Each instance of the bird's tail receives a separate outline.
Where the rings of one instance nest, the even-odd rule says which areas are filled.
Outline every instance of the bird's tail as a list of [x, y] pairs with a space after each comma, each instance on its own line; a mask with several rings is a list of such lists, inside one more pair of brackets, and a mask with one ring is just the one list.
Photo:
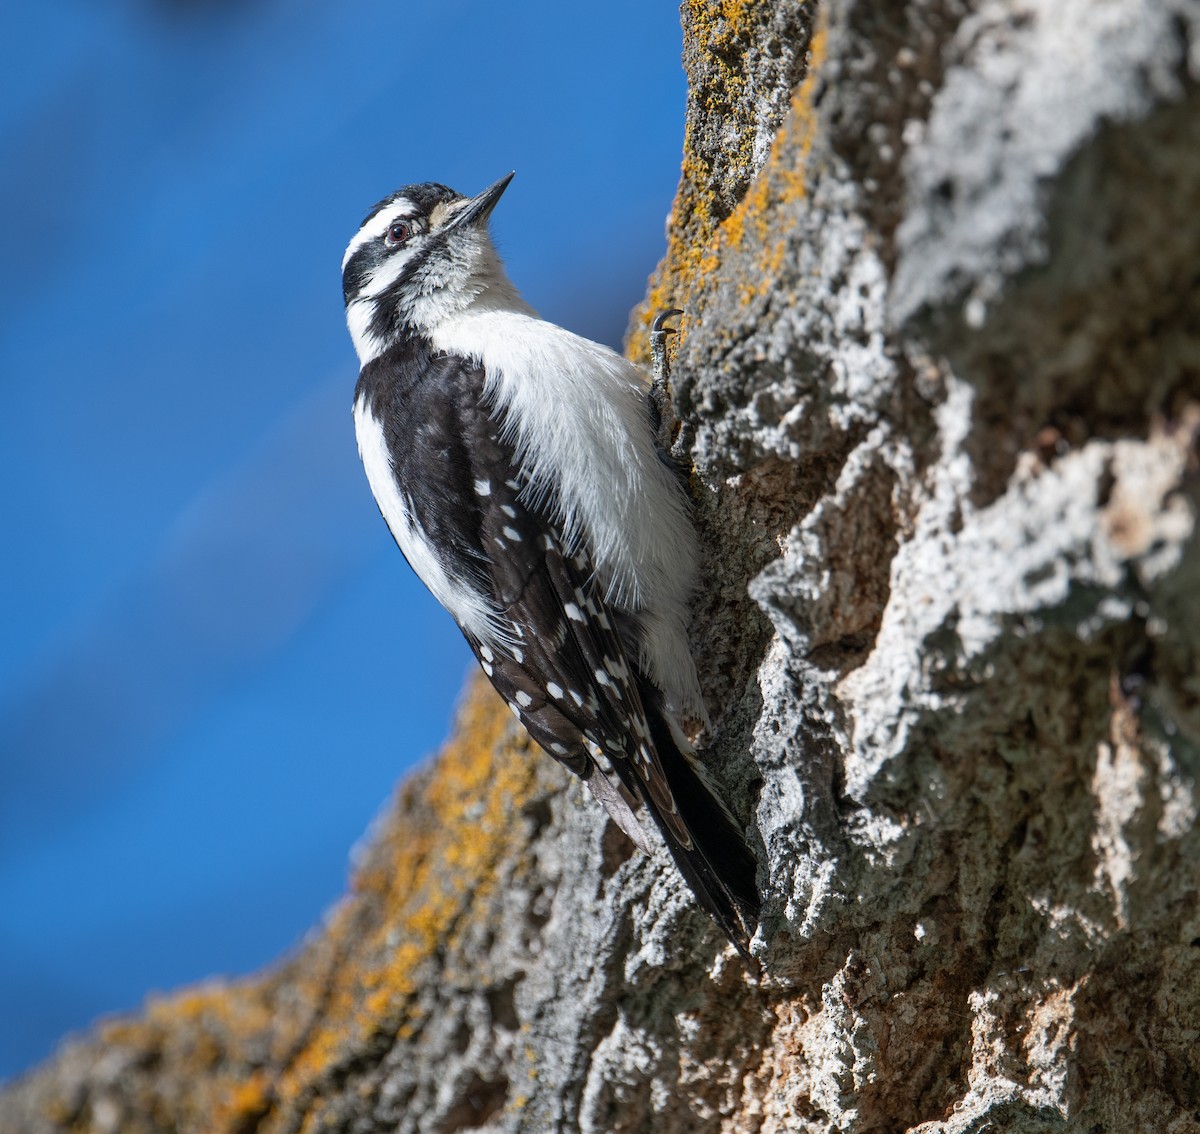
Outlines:
[[640, 792], [656, 821], [681, 872], [698, 899], [740, 953], [749, 960], [748, 946], [761, 911], [761, 897], [756, 882], [757, 860], [731, 814], [702, 779], [679, 743], [656, 688], [643, 686], [642, 693], [650, 731], [676, 811], [672, 815], [644, 789]]

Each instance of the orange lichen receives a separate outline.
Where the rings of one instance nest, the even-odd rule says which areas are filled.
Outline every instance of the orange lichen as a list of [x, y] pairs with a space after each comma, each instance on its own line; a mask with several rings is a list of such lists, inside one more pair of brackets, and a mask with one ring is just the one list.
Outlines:
[[243, 1081], [231, 1083], [219, 1096], [213, 1111], [213, 1130], [234, 1132], [253, 1130], [273, 1106], [275, 1099], [265, 1072], [257, 1071]]
[[354, 882], [355, 892], [377, 898], [381, 907], [369, 927], [358, 926], [354, 963], [338, 967], [322, 1024], [289, 1067], [278, 1086], [281, 1098], [293, 1098], [345, 1054], [359, 1048], [364, 1037], [385, 1033], [403, 1038], [419, 1030], [423, 1016], [413, 997], [422, 984], [423, 968], [458, 939], [470, 922], [471, 908], [481, 908], [494, 885], [497, 862], [510, 853], [515, 833], [511, 817], [534, 789], [539, 756], [525, 751], [528, 742], [512, 728], [510, 715], [488, 685], [478, 678], [469, 684], [454, 737], [439, 756], [436, 774], [420, 786], [419, 807], [407, 787], [401, 806], [407, 821], [390, 825]]
[[790, 183], [790, 192], [803, 195], [805, 191], [804, 176], [818, 129], [818, 124], [815, 112], [815, 98], [818, 74], [827, 54], [827, 29], [823, 19], [815, 30], [810, 44], [808, 69], [804, 79], [793, 96], [791, 107], [791, 125], [795, 132], [795, 143], [798, 151], [797, 158], [781, 171], [785, 184]]
[[718, 229], [712, 241], [719, 250], [716, 259], [724, 249], [741, 250], [749, 234], [764, 252], [758, 263], [759, 279], [743, 283], [740, 295], [744, 302], [763, 294], [770, 288], [781, 267], [786, 244], [783, 240], [769, 240], [771, 213], [781, 205], [803, 199], [807, 192], [806, 169], [813, 145], [816, 126], [813, 108], [817, 74], [826, 52], [826, 30], [822, 27], [815, 32], [810, 47], [809, 67], [805, 78], [793, 95], [790, 116], [777, 133], [764, 168], [738, 206]]
[[[685, 335], [688, 321], [702, 315], [705, 291], [714, 281], [728, 251], [741, 251], [751, 239], [763, 250], [753, 279], [746, 278], [738, 292], [745, 305], [768, 294], [783, 265], [787, 241], [771, 238], [771, 217], [780, 204], [802, 199], [807, 193], [806, 173], [817, 128], [814, 106], [818, 74], [826, 54], [827, 32], [822, 25], [813, 34], [806, 77], [793, 94], [790, 116], [775, 136], [767, 161], [739, 204], [727, 218], [717, 216], [712, 167], [696, 150], [689, 126], [679, 187], [669, 220], [667, 252], [652, 279], [647, 297], [634, 316], [643, 333], [630, 336], [629, 353], [637, 362], [648, 362], [648, 327], [656, 313], [672, 305], [686, 309], [679, 331]], [[760, 17], [758, 0], [689, 0], [687, 8], [697, 40], [717, 67], [710, 88], [731, 91], [742, 81], [740, 67], [747, 31]], [[750, 168], [754, 130], [739, 131], [740, 151], [732, 155], [731, 169]]]
[[[350, 894], [331, 911], [322, 933], [286, 969], [237, 984], [214, 983], [151, 1002], [140, 1018], [110, 1023], [101, 1030], [101, 1043], [159, 1054], [193, 1085], [164, 1112], [164, 1127], [186, 1114], [188, 1128], [235, 1134], [254, 1129], [274, 1113], [301, 1115], [301, 1128], [312, 1121], [327, 1077], [377, 1035], [403, 1040], [419, 1031], [424, 1022], [415, 994], [429, 983], [429, 966], [441, 963], [478, 917], [488, 917], [500, 861], [515, 861], [526, 832], [513, 818], [539, 786], [541, 769], [549, 764], [514, 725], [502, 701], [480, 677], [469, 682], [453, 736], [430, 771], [402, 785], [391, 822], [385, 824], [353, 880]], [[68, 1099], [46, 1103], [65, 1124], [74, 1110]], [[164, 1110], [165, 1102], [151, 1089], [145, 1102], [146, 1112]]]

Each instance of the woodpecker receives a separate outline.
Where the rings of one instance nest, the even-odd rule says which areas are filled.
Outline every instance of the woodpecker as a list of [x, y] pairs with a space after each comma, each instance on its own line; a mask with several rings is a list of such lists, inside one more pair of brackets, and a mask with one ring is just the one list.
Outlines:
[[514, 175], [510, 173], [473, 198], [433, 182], [404, 186], [371, 209], [343, 255], [343, 285], [347, 322], [361, 365], [353, 409], [359, 451], [375, 500], [399, 548], [422, 581], [454, 618], [488, 678], [538, 745], [583, 779], [614, 820], [644, 852], [652, 846], [627, 799], [643, 803], [700, 903], [744, 956], [759, 912], [755, 856], [699, 763], [688, 734], [706, 726], [707, 717], [688, 643], [689, 600], [697, 575], [696, 535], [679, 473], [657, 443], [646, 376], [622, 355], [539, 318], [510, 282], [489, 235], [488, 218]]

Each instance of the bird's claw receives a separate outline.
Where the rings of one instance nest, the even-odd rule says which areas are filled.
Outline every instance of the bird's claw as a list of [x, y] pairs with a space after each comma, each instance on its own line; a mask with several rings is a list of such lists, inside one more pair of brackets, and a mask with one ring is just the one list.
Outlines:
[[668, 335], [677, 334], [677, 329], [665, 325], [667, 319], [684, 314], [681, 309], [669, 308], [660, 312], [653, 320], [650, 334], [653, 368], [652, 390], [659, 392], [659, 396], [664, 396], [669, 378], [669, 366], [666, 349], [666, 339]]
[[653, 321], [651, 331], [652, 335], [662, 335], [678, 333], [676, 328], [664, 326], [666, 319], [685, 313], [680, 309], [671, 308], [664, 310], [657, 315]]

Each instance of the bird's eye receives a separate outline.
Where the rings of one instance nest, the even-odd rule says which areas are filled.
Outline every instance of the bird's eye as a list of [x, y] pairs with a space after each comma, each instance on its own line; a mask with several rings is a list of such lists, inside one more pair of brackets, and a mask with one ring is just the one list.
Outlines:
[[386, 235], [386, 240], [389, 245], [398, 245], [403, 243], [412, 235], [412, 227], [408, 222], [402, 221], [396, 221], [388, 229]]

